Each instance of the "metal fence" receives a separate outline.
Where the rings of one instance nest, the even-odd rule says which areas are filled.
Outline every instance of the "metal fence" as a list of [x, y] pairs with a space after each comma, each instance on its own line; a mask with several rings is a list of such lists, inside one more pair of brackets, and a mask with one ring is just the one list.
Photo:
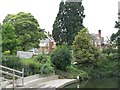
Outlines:
[[[0, 73], [12, 76], [13, 84], [13, 88], [15, 88], [15, 78], [20, 78], [22, 81], [22, 86], [24, 86], [24, 69], [23, 67], [22, 71], [17, 71], [19, 70], [12, 69], [8, 67], [6, 67], [2, 65], [0, 65]], [[11, 71], [11, 72], [10, 73], [10, 71]], [[19, 75], [18, 76], [18, 74], [19, 74]]]

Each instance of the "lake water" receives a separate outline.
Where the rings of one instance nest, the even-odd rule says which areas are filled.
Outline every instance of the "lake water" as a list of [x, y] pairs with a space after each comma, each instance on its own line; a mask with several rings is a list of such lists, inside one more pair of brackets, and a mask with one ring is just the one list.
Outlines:
[[75, 83], [67, 86], [64, 88], [118, 88], [118, 78], [105, 78], [103, 79], [99, 79], [91, 80], [80, 82]]

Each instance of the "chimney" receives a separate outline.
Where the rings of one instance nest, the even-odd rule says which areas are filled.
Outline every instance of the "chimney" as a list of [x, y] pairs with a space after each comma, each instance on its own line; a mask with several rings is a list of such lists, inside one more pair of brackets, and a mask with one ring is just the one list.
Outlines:
[[100, 40], [99, 43], [100, 43], [99, 46], [101, 47], [102, 42], [101, 41], [101, 30], [98, 30], [98, 35]]
[[100, 39], [101, 37], [101, 30], [98, 30], [98, 33]]

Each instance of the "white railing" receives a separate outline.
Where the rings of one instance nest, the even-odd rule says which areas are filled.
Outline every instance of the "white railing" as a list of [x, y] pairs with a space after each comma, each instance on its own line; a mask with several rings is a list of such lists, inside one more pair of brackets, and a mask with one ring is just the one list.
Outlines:
[[[24, 69], [23, 67], [22, 71], [17, 71], [19, 70], [12, 69], [8, 67], [6, 67], [2, 65], [0, 65], [0, 73], [8, 75], [13, 76], [13, 88], [15, 88], [15, 77], [20, 78], [22, 81], [22, 87], [24, 84]], [[15, 73], [18, 73], [22, 75], [18, 75]], [[10, 72], [8, 71], [12, 71], [12, 73]], [[7, 70], [2, 70], [5, 69]]]

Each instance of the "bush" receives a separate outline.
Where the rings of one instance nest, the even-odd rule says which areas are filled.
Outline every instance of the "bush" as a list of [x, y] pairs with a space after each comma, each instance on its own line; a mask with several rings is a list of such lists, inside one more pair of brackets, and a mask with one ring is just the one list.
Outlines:
[[116, 49], [114, 49], [110, 47], [106, 48], [103, 48], [102, 53], [110, 54], [111, 53], [117, 53], [119, 51]]
[[63, 45], [56, 47], [52, 53], [51, 56], [51, 60], [53, 65], [58, 69], [65, 70], [66, 66], [69, 66], [71, 63], [71, 53], [69, 49], [64, 45]]
[[[46, 56], [42, 56], [40, 55], [35, 57], [39, 58], [37, 57], [40, 57], [38, 60], [42, 61], [42, 63], [40, 63], [34, 59], [37, 59], [35, 58], [23, 59], [21, 59], [15, 56], [11, 55], [4, 55], [2, 58], [2, 65], [6, 66], [10, 68], [17, 69], [15, 70], [20, 70], [21, 71], [24, 67], [25, 76], [27, 76], [37, 74], [51, 74], [55, 72], [54, 69], [54, 67], [52, 67], [50, 59], [50, 57]], [[44, 64], [42, 60], [42, 58], [45, 58], [44, 62], [45, 60]]]
[[25, 72], [25, 76], [36, 74], [38, 74], [40, 69], [40, 64], [32, 59], [23, 59], [21, 60], [22, 64], [23, 69], [24, 67]]
[[109, 60], [114, 60], [118, 61], [118, 53], [108, 53], [110, 54], [106, 55], [106, 58]]
[[69, 73], [69, 77], [72, 78], [77, 78], [75, 77], [79, 76], [81, 80], [86, 79], [88, 79], [88, 75], [85, 71], [81, 70], [76, 67], [72, 65], [71, 65], [67, 67], [67, 72]]
[[47, 56], [39, 54], [39, 56], [38, 54], [35, 58], [34, 56], [34, 60], [35, 60], [40, 63], [45, 63], [47, 60]]
[[118, 71], [119, 65], [119, 63], [115, 61], [107, 60], [109, 61], [105, 61], [97, 65], [97, 67], [93, 68], [89, 73], [89, 74], [91, 77], [92, 78], [101, 78], [110, 77], [114, 77], [118, 76], [118, 73], [119, 69]]
[[46, 60], [48, 61], [44, 64], [41, 64], [40, 67], [40, 73], [41, 75], [46, 74], [54, 74], [55, 73], [54, 68], [53, 66], [52, 68], [51, 61], [50, 60]]
[[4, 55], [10, 55], [11, 51], [10, 53], [10, 50], [6, 51], [4, 51]]
[[7, 67], [19, 70], [23, 70], [22, 69], [21, 59], [13, 55], [3, 55], [2, 60], [2, 65], [7, 66]]

